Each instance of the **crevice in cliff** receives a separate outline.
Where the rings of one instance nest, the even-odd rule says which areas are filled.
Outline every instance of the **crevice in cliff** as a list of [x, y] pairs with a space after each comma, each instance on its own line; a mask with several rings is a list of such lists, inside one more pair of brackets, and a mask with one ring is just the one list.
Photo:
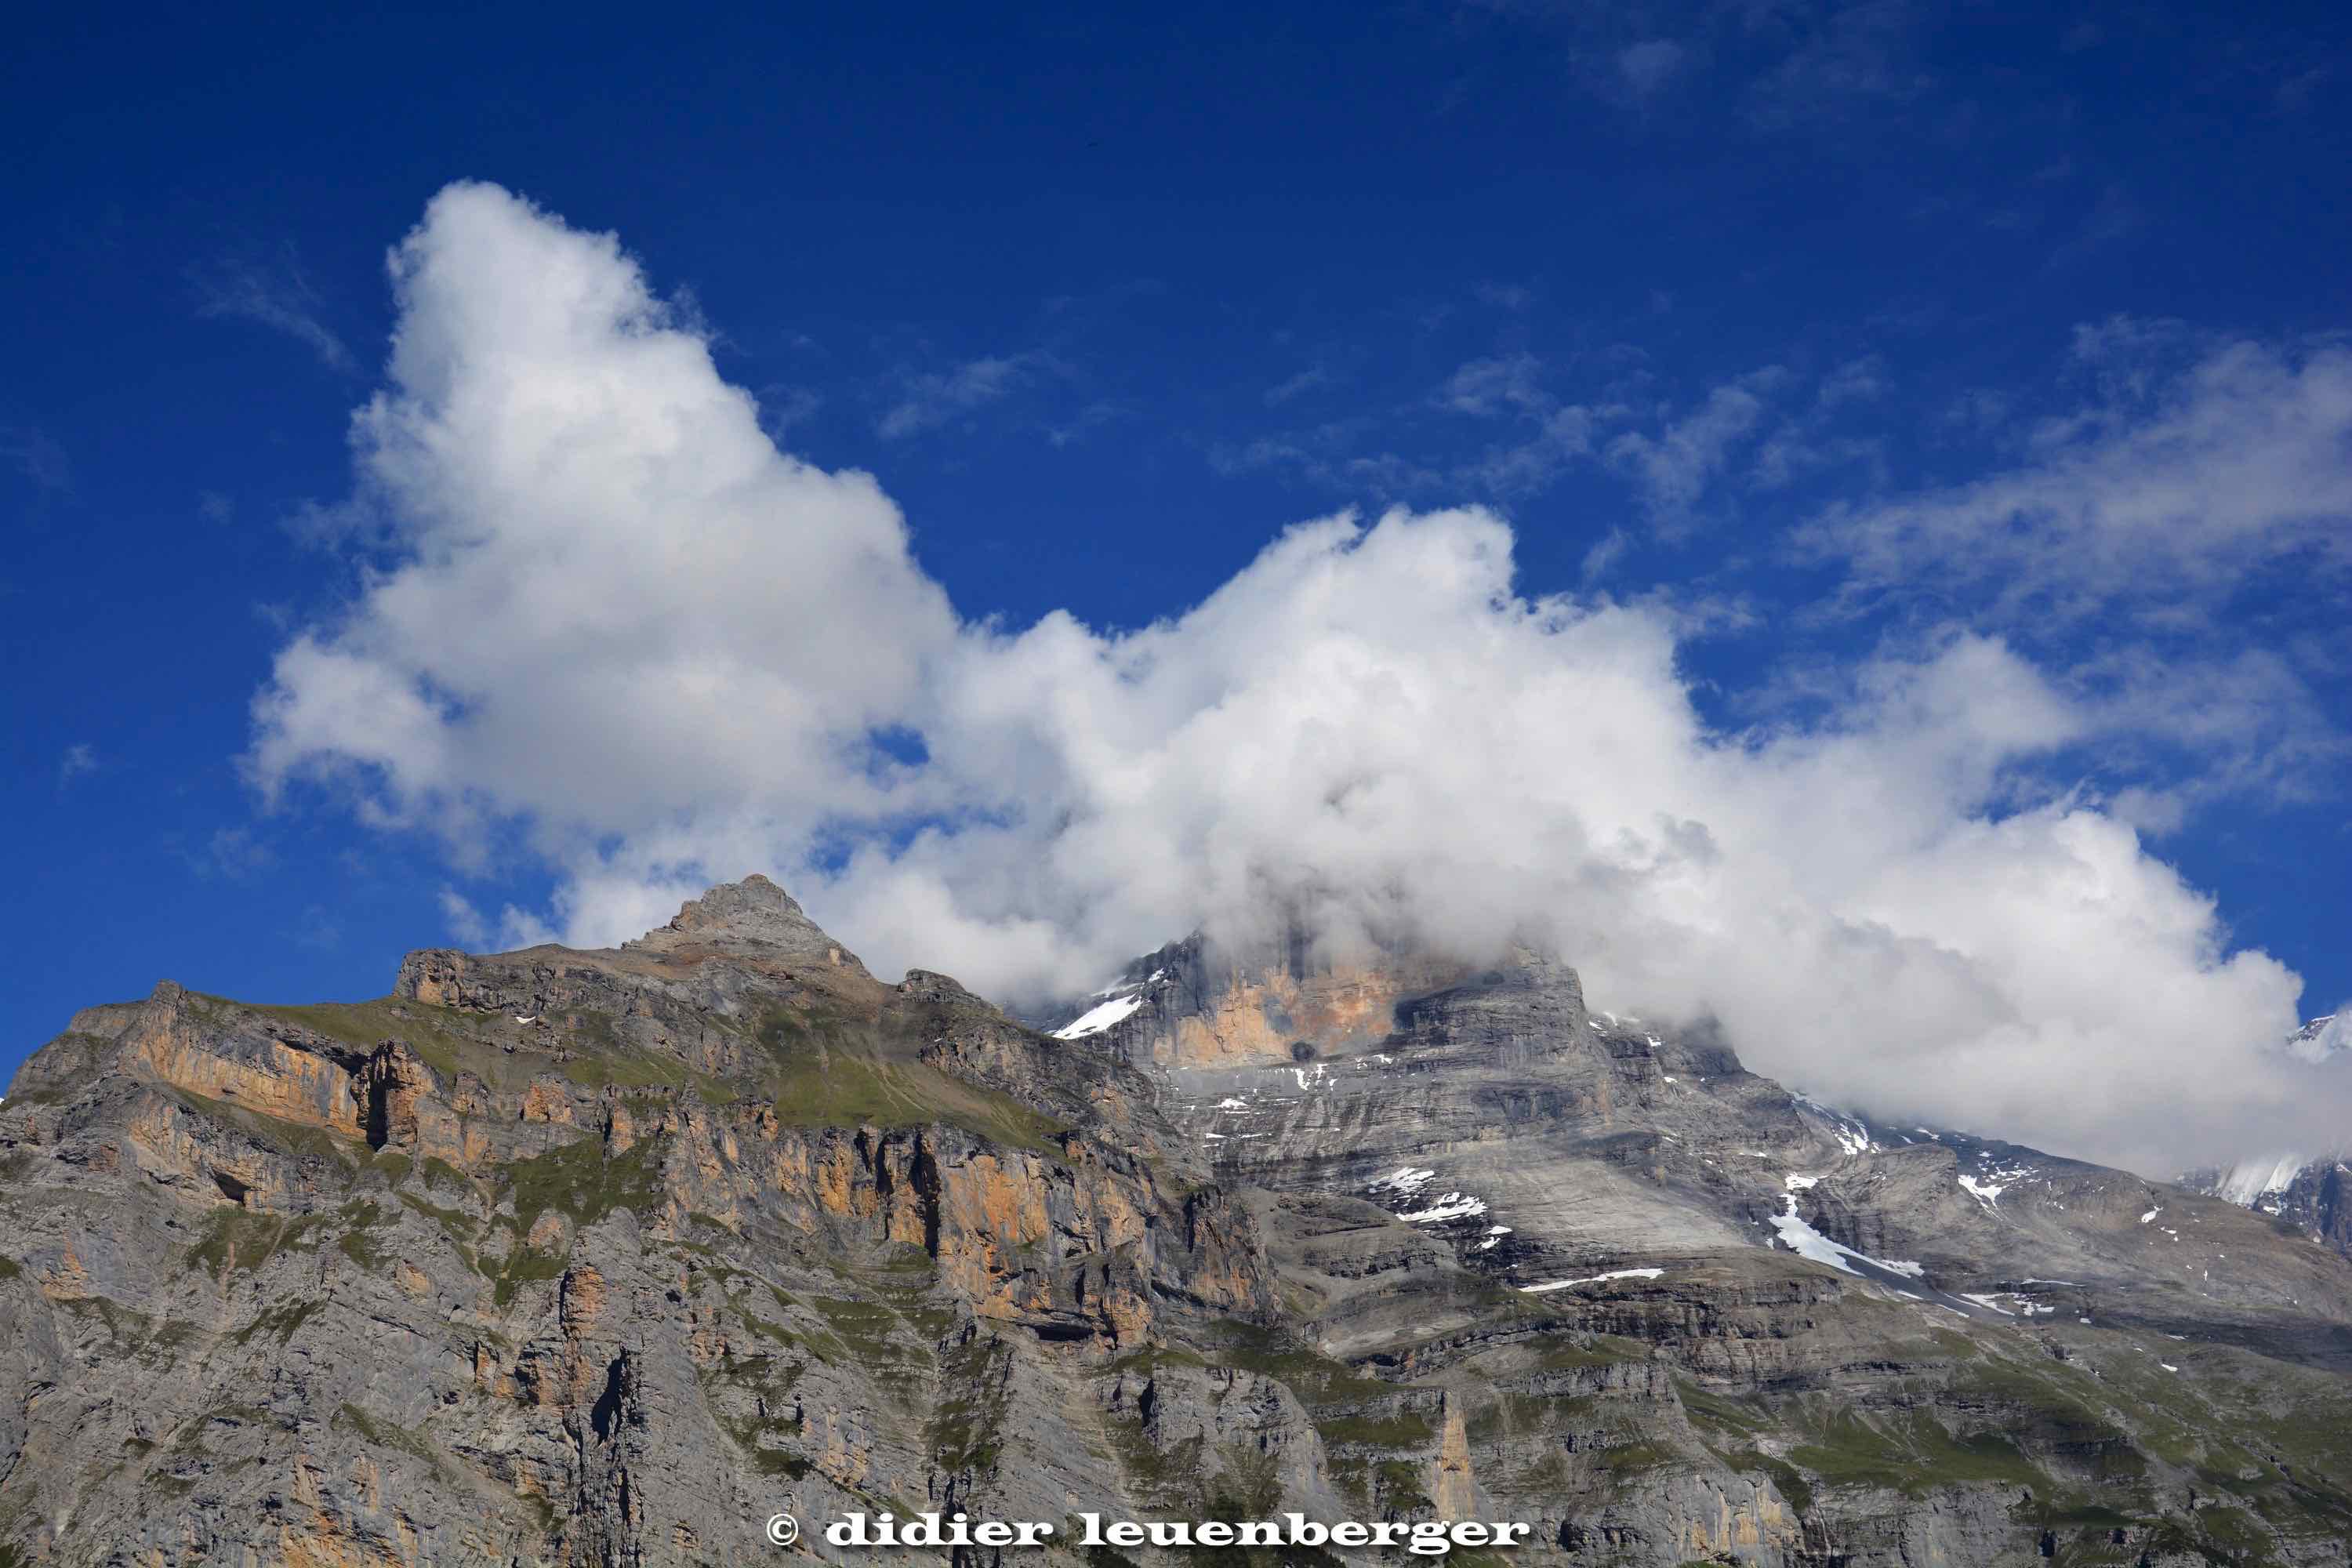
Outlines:
[[599, 1440], [609, 1443], [623, 1416], [629, 1378], [628, 1353], [624, 1350], [609, 1365], [604, 1387], [591, 1413], [591, 1425]]

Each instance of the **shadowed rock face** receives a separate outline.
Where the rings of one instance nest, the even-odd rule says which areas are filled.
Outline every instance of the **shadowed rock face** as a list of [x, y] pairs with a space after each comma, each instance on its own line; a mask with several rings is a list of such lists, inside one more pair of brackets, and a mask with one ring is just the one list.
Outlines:
[[[1025, 1027], [939, 973], [880, 981], [761, 878], [718, 889], [619, 950], [413, 953], [377, 1003], [250, 1006], [161, 986], [144, 1002], [89, 1009], [24, 1067], [0, 1110], [0, 1562], [719, 1564], [761, 1553], [767, 1514], [964, 1509], [982, 1517], [1496, 1517], [1539, 1525], [1512, 1561], [1598, 1563], [2343, 1563], [2352, 1510], [2352, 1269], [2330, 1251], [2227, 1203], [2006, 1144], [1846, 1118], [1747, 1072], [1717, 1040], [1590, 1009], [1571, 969], [1528, 951], [1482, 965], [1417, 954], [1318, 967], [1300, 944], [1252, 959], [1174, 943], [1057, 1020], [1073, 1039]], [[840, 1561], [949, 1561], [949, 1553], [866, 1552]], [[1105, 1563], [1058, 1549], [1002, 1562]]]

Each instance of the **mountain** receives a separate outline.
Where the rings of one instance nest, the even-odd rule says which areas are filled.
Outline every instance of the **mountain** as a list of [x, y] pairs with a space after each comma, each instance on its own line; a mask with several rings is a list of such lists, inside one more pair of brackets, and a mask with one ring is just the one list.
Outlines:
[[2338, 1015], [2329, 1014], [2308, 1020], [2284, 1043], [2287, 1052], [2313, 1063], [2324, 1062], [2352, 1050], [2352, 1017], [2339, 1018]]
[[[2179, 1176], [2180, 1185], [2265, 1214], [2352, 1258], [2352, 1194], [2346, 1189], [2352, 1178], [2352, 1142], [2336, 1149], [2318, 1152], [2266, 1152], [2243, 1158], [2230, 1165], [2192, 1170]], [[2352, 1018], [2341, 1023], [2336, 1014], [2312, 1018], [2280, 1044], [2281, 1050], [2302, 1060], [2335, 1071], [2352, 1070]]]
[[[412, 953], [377, 1002], [263, 1007], [159, 985], [145, 1001], [89, 1008], [25, 1065], [0, 1109], [0, 1562], [52, 1563], [714, 1563], [767, 1552], [761, 1520], [963, 1510], [984, 1519], [1496, 1519], [1536, 1525], [1533, 1543], [1465, 1563], [2344, 1563], [2352, 1535], [2352, 1264], [2267, 1217], [2210, 1196], [1991, 1141], [1873, 1125], [1747, 1072], [1721, 1040], [1590, 1008], [1572, 968], [1528, 949], [1475, 964], [1424, 952], [1328, 960], [1300, 940], [1233, 952], [1191, 938], [1031, 1028], [935, 973], [882, 982], [763, 878], [690, 901], [667, 926], [615, 950]], [[1375, 1561], [1306, 1549], [835, 1551], [806, 1538], [785, 1557], [968, 1564]]]

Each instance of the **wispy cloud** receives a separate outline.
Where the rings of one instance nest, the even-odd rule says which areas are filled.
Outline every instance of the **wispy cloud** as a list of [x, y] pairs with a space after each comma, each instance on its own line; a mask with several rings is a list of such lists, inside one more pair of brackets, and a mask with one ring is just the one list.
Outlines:
[[941, 370], [900, 372], [890, 403], [876, 425], [877, 434], [887, 439], [899, 439], [936, 428], [1004, 398], [1060, 368], [1058, 360], [1044, 350], [1029, 350], [1015, 354], [978, 357]]
[[60, 789], [69, 785], [75, 779], [96, 771], [100, 764], [95, 749], [89, 742], [77, 742], [68, 746], [60, 757], [57, 771], [57, 782]]
[[1798, 549], [1810, 558], [1844, 563], [1848, 600], [1982, 592], [1996, 616], [2074, 619], [2115, 607], [2152, 625], [2200, 615], [2249, 579], [2295, 557], [2339, 573], [2352, 567], [2352, 350], [2334, 340], [2289, 344], [2210, 337], [2174, 324], [2121, 319], [2078, 330], [2073, 360], [2092, 388], [2088, 398], [2039, 423], [2017, 465], [1969, 482], [1828, 510], [1797, 533]]
[[1779, 366], [1766, 366], [1713, 388], [1696, 408], [1667, 423], [1654, 434], [1629, 430], [1612, 441], [1606, 453], [1612, 461], [1633, 476], [1654, 523], [1669, 531], [1685, 524], [1705, 490], [1766, 417], [1769, 398], [1789, 384], [1790, 373]]
[[1539, 413], [1530, 430], [1513, 440], [1490, 447], [1458, 470], [1487, 494], [1507, 498], [1536, 494], [1549, 488], [1571, 465], [1591, 454], [1601, 420], [1590, 407], [1567, 405]]
[[1521, 352], [1468, 361], [1458, 367], [1438, 391], [1436, 402], [1454, 412], [1477, 416], [1507, 413], [1536, 415], [1547, 414], [1557, 402], [1542, 384], [1543, 363], [1533, 354]]
[[29, 426], [0, 426], [0, 461], [12, 468], [45, 497], [61, 497], [72, 494], [74, 484], [72, 467], [63, 447], [44, 431]]
[[760, 397], [761, 424], [772, 439], [780, 440], [792, 429], [814, 417], [824, 405], [824, 398], [812, 388], [793, 384], [776, 384], [764, 389]]
[[1307, 392], [1331, 384], [1334, 378], [1328, 366], [1318, 362], [1267, 389], [1264, 395], [1264, 400], [1268, 406], [1278, 406]]
[[1524, 310], [1535, 301], [1534, 290], [1526, 285], [1488, 280], [1474, 285], [1473, 294], [1480, 302], [1499, 310], [1509, 311]]
[[1564, 402], [1546, 385], [1546, 365], [1534, 354], [1522, 351], [1468, 361], [1457, 367], [1433, 396], [1434, 405], [1456, 415], [1503, 422], [1510, 433], [1454, 467], [1454, 479], [1486, 495], [1505, 498], [1530, 496], [1548, 489], [1573, 464], [1591, 456], [1604, 422], [1616, 412]]
[[289, 242], [268, 256], [222, 255], [191, 265], [188, 275], [201, 317], [247, 320], [288, 335], [310, 349], [328, 369], [351, 372], [356, 363], [339, 334], [327, 322], [324, 300], [310, 281], [293, 246]]
[[1436, 471], [1378, 444], [1375, 422], [1366, 419], [1333, 420], [1304, 429], [1212, 447], [1207, 456], [1213, 469], [1227, 475], [1265, 470], [1286, 471], [1314, 486], [1338, 493], [1384, 500], [1423, 491], [1439, 480]]
[[1569, 53], [1571, 74], [1588, 94], [1637, 113], [1678, 81], [1705, 82], [1710, 101], [1728, 106], [1749, 132], [1773, 133], [1834, 122], [1866, 106], [1900, 104], [1932, 90], [1933, 81], [1918, 58], [1926, 20], [1915, 0], [1715, 0], [1694, 5], [1634, 1], [1614, 5], [1491, 3], [1475, 6], [1509, 25], [1540, 30], [1559, 38]]
[[1835, 119], [1868, 103], [1897, 103], [1927, 92], [1932, 82], [1916, 58], [1921, 20], [1916, 7], [1905, 0], [1861, 0], [1857, 4], [1743, 7], [1749, 35], [1778, 49], [1778, 57], [1749, 83], [1746, 100], [1747, 117], [1759, 129], [1779, 130]]
[[267, 869], [276, 863], [275, 850], [248, 826], [238, 826], [216, 829], [201, 850], [188, 856], [192, 868], [203, 877], [223, 877], [235, 881]]
[[1648, 38], [1633, 43], [1619, 50], [1614, 59], [1618, 77], [1629, 92], [1637, 99], [1648, 99], [1664, 87], [1682, 69], [1687, 52], [1683, 46], [1668, 38]]

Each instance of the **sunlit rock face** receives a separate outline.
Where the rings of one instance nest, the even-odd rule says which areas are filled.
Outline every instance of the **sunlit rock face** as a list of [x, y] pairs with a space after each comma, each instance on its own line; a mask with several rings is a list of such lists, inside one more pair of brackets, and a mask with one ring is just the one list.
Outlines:
[[412, 953], [379, 1002], [260, 1007], [159, 986], [146, 1001], [89, 1009], [26, 1065], [0, 1109], [0, 1554], [49, 1563], [703, 1563], [742, 1559], [767, 1514], [961, 1509], [982, 1518], [1490, 1518], [1536, 1524], [1518, 1563], [1808, 1564], [2235, 1559], [2340, 1563], [2352, 1489], [2339, 1436], [2352, 1419], [2352, 1266], [2268, 1214], [1990, 1139], [1851, 1117], [1748, 1072], [1711, 1032], [1601, 1011], [1559, 955], [1171, 944], [1032, 1028], [933, 971], [885, 982], [758, 878], [712, 889], [661, 929], [614, 950]]

